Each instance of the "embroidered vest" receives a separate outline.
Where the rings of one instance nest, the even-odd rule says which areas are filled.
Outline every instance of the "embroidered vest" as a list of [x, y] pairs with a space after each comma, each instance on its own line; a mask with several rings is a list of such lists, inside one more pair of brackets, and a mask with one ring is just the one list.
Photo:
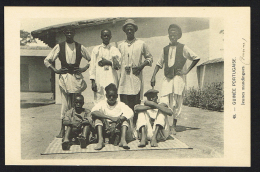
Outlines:
[[173, 66], [169, 67], [168, 64], [168, 57], [170, 45], [164, 47], [164, 60], [165, 64], [164, 71], [164, 75], [168, 78], [172, 79], [177, 73], [178, 69], [180, 69], [182, 70], [184, 65], [185, 65], [187, 59], [183, 57], [183, 50], [184, 44], [178, 43], [177, 44], [176, 49], [175, 62]]
[[80, 44], [76, 42], [75, 43], [76, 53], [76, 57], [75, 64], [68, 64], [66, 60], [66, 59], [65, 42], [63, 42], [59, 44], [60, 48], [59, 59], [61, 62], [61, 66], [62, 68], [66, 68], [70, 71], [67, 72], [72, 74], [74, 73], [74, 69], [75, 67], [79, 67], [81, 59], [82, 59], [81, 50], [81, 44]]

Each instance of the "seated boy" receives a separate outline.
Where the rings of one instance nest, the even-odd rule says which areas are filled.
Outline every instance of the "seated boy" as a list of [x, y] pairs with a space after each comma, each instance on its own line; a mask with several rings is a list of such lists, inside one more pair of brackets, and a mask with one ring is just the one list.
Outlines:
[[[105, 146], [104, 144], [103, 131], [107, 128], [111, 127], [118, 128], [121, 134], [121, 139], [119, 145], [119, 147], [123, 147], [125, 149], [129, 149], [128, 145], [126, 141], [126, 132], [129, 125], [127, 121], [129, 119], [133, 117], [133, 111], [127, 105], [122, 102], [117, 101], [118, 96], [117, 89], [115, 84], [112, 83], [105, 87], [106, 95], [106, 100], [103, 100], [96, 104], [93, 108], [91, 114], [98, 131], [98, 142], [96, 147], [95, 148], [96, 150], [100, 150]], [[105, 125], [108, 124], [107, 126]]]
[[136, 123], [137, 129], [141, 134], [141, 139], [140, 143], [137, 147], [145, 147], [148, 142], [147, 140], [150, 140], [151, 147], [157, 147], [158, 145], [157, 141], [161, 140], [165, 141], [169, 135], [170, 130], [167, 115], [172, 117], [173, 112], [165, 103], [158, 104], [157, 100], [158, 98], [157, 94], [159, 91], [152, 89], [150, 89], [143, 95], [147, 97], [147, 101], [144, 102], [144, 105], [136, 105], [134, 109], [138, 114], [137, 125]]
[[76, 95], [74, 104], [74, 108], [71, 109], [65, 113], [65, 117], [63, 121], [63, 125], [67, 126], [67, 127], [64, 138], [63, 137], [62, 148], [64, 150], [69, 150], [72, 138], [77, 137], [80, 144], [81, 148], [86, 148], [87, 145], [89, 141], [89, 138], [92, 121], [90, 114], [90, 110], [82, 108], [82, 107], [84, 103], [84, 97], [81, 95]]

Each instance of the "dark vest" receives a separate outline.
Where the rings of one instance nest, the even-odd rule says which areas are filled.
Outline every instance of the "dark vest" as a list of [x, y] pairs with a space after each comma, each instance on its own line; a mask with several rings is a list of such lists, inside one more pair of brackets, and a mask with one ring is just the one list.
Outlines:
[[183, 67], [185, 64], [187, 59], [183, 57], [183, 50], [184, 44], [178, 43], [177, 44], [176, 49], [175, 62], [173, 66], [169, 67], [168, 64], [168, 56], [170, 45], [169, 45], [165, 47], [164, 48], [164, 60], [165, 64], [164, 71], [164, 75], [168, 78], [172, 79], [177, 73], [178, 69], [183, 69]]
[[75, 67], [79, 67], [81, 59], [82, 59], [81, 50], [81, 44], [80, 44], [76, 42], [75, 43], [76, 53], [76, 57], [75, 64], [68, 64], [66, 60], [65, 43], [66, 42], [63, 42], [59, 44], [60, 48], [59, 59], [61, 62], [61, 66], [62, 68], [66, 68], [70, 71], [67, 72], [72, 74], [74, 73], [74, 69]]

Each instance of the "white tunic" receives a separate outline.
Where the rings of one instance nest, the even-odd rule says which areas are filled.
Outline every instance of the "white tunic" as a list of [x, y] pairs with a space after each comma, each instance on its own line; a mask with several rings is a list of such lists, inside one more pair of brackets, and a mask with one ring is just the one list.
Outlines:
[[143, 62], [142, 56], [146, 60], [144, 61], [148, 61], [150, 66], [152, 65], [153, 58], [147, 46], [144, 41], [137, 39], [135, 39], [131, 41], [126, 40], [119, 45], [119, 49], [122, 55], [121, 62], [121, 68], [120, 73], [121, 75], [119, 83], [118, 92], [120, 94], [133, 95], [137, 95], [140, 91], [141, 100], [142, 98], [143, 92], [142, 94], [144, 84], [143, 82], [143, 78], [142, 71], [139, 76], [135, 76], [132, 72], [132, 70], [131, 69], [130, 75], [126, 74], [125, 68], [126, 66], [135, 67], [140, 66]]
[[[105, 87], [111, 83], [114, 83], [117, 87], [118, 83], [118, 76], [117, 72], [113, 67], [113, 62], [112, 57], [116, 57], [118, 61], [120, 61], [121, 55], [121, 54], [118, 49], [110, 44], [106, 45], [102, 43], [101, 45], [95, 47], [92, 52], [91, 57], [90, 68], [89, 72], [90, 76], [90, 79], [94, 79], [96, 83], [97, 87], [97, 92], [102, 92], [102, 91]], [[102, 61], [102, 57], [112, 62], [112, 66], [107, 65], [102, 67], [99, 66], [98, 63], [101, 59]]]

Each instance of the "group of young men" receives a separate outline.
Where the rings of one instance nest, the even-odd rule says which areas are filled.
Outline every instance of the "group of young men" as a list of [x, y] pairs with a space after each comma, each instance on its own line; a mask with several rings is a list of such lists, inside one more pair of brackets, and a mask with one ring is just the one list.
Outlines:
[[[81, 148], [86, 148], [90, 141], [90, 132], [93, 136], [97, 135], [97, 141], [96, 150], [100, 150], [105, 146], [104, 141], [105, 136], [109, 138], [109, 143], [128, 149], [127, 138], [127, 130], [130, 130], [135, 138], [140, 140], [139, 147], [145, 147], [149, 140], [152, 147], [158, 146], [158, 141], [163, 140], [165, 141], [170, 133], [175, 134], [175, 130], [177, 118], [180, 114], [182, 105], [182, 96], [185, 84], [183, 76], [187, 74], [199, 61], [199, 57], [186, 46], [178, 42], [182, 35], [182, 30], [178, 25], [174, 24], [170, 25], [168, 29], [170, 44], [164, 47], [161, 55], [156, 65], [151, 81], [152, 88], [144, 94], [144, 86], [142, 70], [147, 66], [152, 66], [153, 58], [145, 42], [135, 38], [135, 33], [139, 28], [132, 19], [127, 19], [122, 28], [126, 35], [127, 39], [120, 44], [117, 48], [109, 43], [112, 36], [111, 32], [108, 28], [101, 31], [102, 44], [93, 49], [91, 57], [84, 46], [74, 41], [75, 29], [71, 26], [66, 26], [64, 30], [66, 41], [56, 45], [44, 61], [45, 65], [59, 75], [59, 83], [60, 87], [62, 104], [61, 113], [61, 129], [58, 137], [63, 138], [62, 145], [62, 150], [69, 150], [72, 138], [76, 138], [80, 144]], [[88, 68], [94, 94], [94, 106], [91, 111], [83, 108], [84, 98], [81, 94], [87, 87], [82, 75]], [[164, 75], [160, 101], [158, 101], [158, 91], [154, 89], [157, 72], [164, 67]], [[61, 62], [61, 69], [56, 69], [52, 64], [58, 57]], [[80, 64], [82, 57], [88, 61], [87, 65], [81, 69]], [[187, 59], [192, 61], [191, 65], [186, 70], [184, 67]], [[168, 117], [172, 117], [173, 123], [172, 127], [169, 123]], [[141, 103], [144, 95], [148, 99]]]

